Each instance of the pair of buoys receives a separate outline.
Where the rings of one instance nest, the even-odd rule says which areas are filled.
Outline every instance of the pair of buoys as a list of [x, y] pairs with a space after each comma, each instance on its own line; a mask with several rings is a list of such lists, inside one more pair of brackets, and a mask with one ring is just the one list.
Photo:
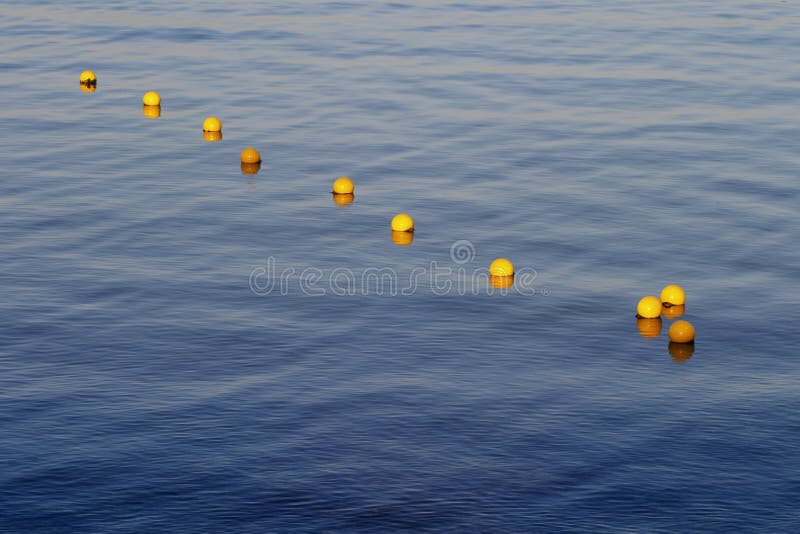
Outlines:
[[[354, 195], [354, 183], [349, 177], [341, 176], [335, 180], [332, 187], [332, 192], [336, 201], [339, 196]], [[392, 220], [390, 225], [393, 232], [405, 232], [410, 233], [414, 231], [414, 222], [412, 217], [404, 212], [395, 216]]]

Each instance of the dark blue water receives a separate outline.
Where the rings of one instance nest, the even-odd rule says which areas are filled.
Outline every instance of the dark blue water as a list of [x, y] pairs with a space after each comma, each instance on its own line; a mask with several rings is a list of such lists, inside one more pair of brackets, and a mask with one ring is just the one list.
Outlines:
[[[156, 531], [219, 532], [444, 530], [449, 531], [793, 532], [800, 523], [800, 357], [798, 353], [800, 121], [800, 12], [796, 3], [775, 1], [463, 2], [121, 2], [0, 2], [0, 125], [0, 290], [0, 531]], [[634, 316], [637, 300], [673, 282], [687, 289], [686, 313], [698, 331], [694, 350], [669, 352], [666, 317], [658, 338], [640, 336]], [[484, 269], [499, 256], [510, 258], [525, 277], [505, 292], [489, 285]], [[395, 245], [388, 223], [400, 211], [413, 215], [417, 228], [410, 246]], [[355, 201], [337, 205], [328, 191], [341, 174], [355, 180]], [[242, 173], [238, 153], [247, 146], [257, 147], [265, 161], [256, 175]], [[162, 94], [161, 117], [144, 117], [140, 97], [150, 89]], [[211, 114], [223, 120], [223, 140], [206, 143], [200, 125]], [[98, 73], [96, 92], [81, 92], [77, 76], [86, 68]]]

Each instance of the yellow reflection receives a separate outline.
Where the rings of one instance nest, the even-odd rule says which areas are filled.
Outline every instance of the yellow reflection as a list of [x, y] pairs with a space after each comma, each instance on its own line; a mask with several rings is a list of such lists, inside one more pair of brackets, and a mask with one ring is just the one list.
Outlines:
[[399, 246], [408, 246], [413, 242], [414, 234], [413, 232], [403, 231], [392, 231], [391, 236], [394, 243]]
[[214, 142], [222, 140], [222, 135], [221, 131], [204, 131], [203, 136], [204, 140], [208, 142]]
[[[248, 175], [254, 175], [258, 173], [261, 166], [261, 162], [251, 163], [241, 162], [241, 173]], [[216, 133], [214, 132], [206, 132], [209, 133]]]
[[96, 91], [96, 84], [85, 84], [81, 83], [80, 86], [81, 90], [85, 92], [92, 93]]
[[495, 275], [490, 275], [490, 282], [493, 288], [500, 289], [504, 289], [508, 288], [512, 286], [514, 282], [514, 276], [512, 275], [499, 276]]
[[341, 205], [346, 205], [352, 203], [354, 200], [354, 194], [351, 193], [347, 194], [339, 194], [333, 193], [333, 200], [336, 204]]
[[159, 118], [161, 114], [161, 109], [160, 105], [143, 105], [143, 116], [150, 118]]
[[641, 318], [637, 319], [637, 327], [641, 335], [646, 338], [655, 338], [659, 336], [662, 328], [662, 321], [660, 317], [654, 318]]
[[668, 307], [662, 307], [662, 314], [664, 318], [671, 319], [675, 319], [680, 317], [684, 314], [685, 310], [685, 305], [675, 305]]
[[691, 358], [694, 352], [694, 343], [682, 343], [670, 342], [668, 346], [668, 351], [675, 363], [682, 363]]

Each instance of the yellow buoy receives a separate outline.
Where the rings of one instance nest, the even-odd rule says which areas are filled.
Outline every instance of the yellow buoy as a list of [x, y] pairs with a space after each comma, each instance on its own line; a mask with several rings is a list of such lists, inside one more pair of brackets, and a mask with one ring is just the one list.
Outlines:
[[342, 176], [335, 180], [333, 187], [333, 193], [338, 194], [350, 194], [354, 193], [354, 185], [352, 181], [347, 177]]
[[685, 305], [685, 292], [680, 286], [672, 284], [674, 285], [668, 285], [662, 289], [660, 296], [662, 303], [667, 306]]
[[80, 75], [80, 85], [93, 85], [97, 83], [97, 78], [94, 72], [90, 70], [84, 70]]
[[240, 158], [242, 163], [257, 163], [261, 162], [261, 158], [259, 153], [255, 148], [249, 147], [244, 149], [241, 153]]
[[80, 84], [80, 86], [81, 90], [88, 93], [92, 93], [96, 91], [97, 87], [96, 84]]
[[512, 263], [507, 259], [503, 258], [497, 258], [491, 263], [489, 268], [489, 272], [491, 276], [510, 276], [514, 274], [514, 267]]
[[662, 309], [662, 313], [663, 317], [671, 320], [676, 319], [680, 317], [684, 314], [685, 310], [685, 305], [674, 305], [672, 306], [664, 306]]
[[157, 92], [153, 91], [149, 91], [144, 94], [143, 99], [143, 104], [147, 106], [159, 106], [161, 102], [161, 97]]
[[[346, 205], [352, 203], [354, 200], [354, 194], [350, 193], [351, 194], [339, 194], [333, 193], [333, 200], [336, 204], [341, 205]], [[402, 232], [405, 234], [413, 235], [407, 232]]]
[[158, 105], [143, 105], [143, 116], [150, 118], [159, 118], [161, 113], [161, 107]]
[[413, 241], [414, 234], [410, 231], [397, 231], [393, 230], [391, 233], [391, 236], [394, 243], [399, 246], [409, 246]]
[[659, 336], [662, 328], [662, 321], [660, 317], [654, 318], [641, 318], [637, 319], [637, 327], [641, 335], [646, 338], [655, 338]]
[[220, 132], [222, 128], [221, 121], [216, 117], [209, 117], [204, 120], [203, 125], [203, 131], [208, 132]]
[[695, 330], [692, 324], [684, 320], [678, 320], [670, 326], [669, 333], [670, 341], [677, 343], [693, 343], [695, 336]]
[[259, 162], [241, 162], [241, 170], [243, 174], [249, 175], [253, 175], [258, 173], [260, 169], [261, 163]]
[[204, 131], [203, 136], [204, 140], [208, 142], [214, 142], [222, 140], [222, 133], [219, 131]]
[[637, 315], [642, 318], [655, 318], [660, 316], [662, 309], [661, 301], [656, 296], [645, 296], [637, 303]]
[[408, 215], [403, 213], [397, 215], [392, 219], [391, 223], [391, 227], [393, 231], [402, 232], [414, 232], [414, 222], [412, 218]]

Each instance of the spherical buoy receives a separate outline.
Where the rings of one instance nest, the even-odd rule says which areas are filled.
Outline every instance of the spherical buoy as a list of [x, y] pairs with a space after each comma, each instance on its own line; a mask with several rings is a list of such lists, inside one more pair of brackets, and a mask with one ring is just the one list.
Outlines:
[[677, 343], [693, 343], [695, 336], [695, 329], [690, 322], [683, 320], [678, 320], [670, 326], [669, 333], [670, 341]]
[[396, 245], [405, 247], [410, 245], [413, 241], [414, 232], [406, 231], [394, 231], [394, 229], [391, 233], [392, 240]]
[[654, 318], [641, 318], [637, 319], [637, 327], [641, 335], [646, 338], [655, 338], [659, 336], [662, 328], [662, 321], [660, 317]]
[[143, 99], [143, 104], [147, 106], [159, 106], [161, 102], [161, 97], [157, 92], [153, 91], [149, 91], [144, 94]]
[[640, 318], [655, 318], [660, 316], [662, 309], [661, 300], [654, 296], [645, 296], [637, 303], [637, 313]]
[[261, 157], [258, 151], [255, 148], [249, 147], [244, 149], [241, 153], [240, 158], [242, 163], [257, 163], [261, 162]]
[[403, 213], [397, 215], [392, 219], [391, 223], [391, 227], [393, 231], [402, 232], [414, 232], [414, 222], [412, 218], [408, 215]]
[[90, 70], [84, 70], [80, 75], [80, 84], [85, 85], [93, 85], [97, 83], [97, 78], [94, 72]]
[[489, 268], [489, 272], [491, 276], [496, 276], [500, 277], [505, 276], [510, 276], [514, 274], [514, 267], [512, 263], [507, 259], [503, 258], [497, 258], [491, 263]]
[[222, 128], [221, 121], [216, 117], [209, 117], [204, 120], [203, 125], [203, 131], [210, 132], [220, 132]]
[[354, 191], [354, 185], [352, 181], [347, 177], [342, 176], [335, 180], [333, 184], [333, 193], [338, 194], [352, 194]]
[[685, 292], [680, 286], [672, 284], [674, 285], [666, 285], [661, 292], [660, 296], [662, 304], [669, 306], [685, 305]]
[[161, 107], [158, 105], [143, 105], [143, 116], [150, 118], [159, 118], [161, 113]]

